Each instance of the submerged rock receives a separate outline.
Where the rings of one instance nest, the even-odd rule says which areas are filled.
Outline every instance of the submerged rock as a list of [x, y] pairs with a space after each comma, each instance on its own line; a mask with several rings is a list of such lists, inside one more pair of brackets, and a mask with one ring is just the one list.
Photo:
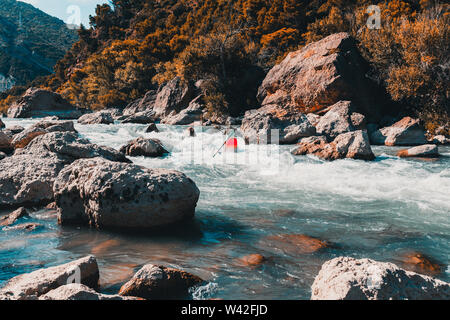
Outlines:
[[322, 117], [320, 119], [316, 125], [317, 134], [326, 136], [327, 138], [332, 140], [342, 133], [350, 132], [365, 129], [365, 116], [357, 112], [359, 108], [353, 103], [349, 101], [339, 101], [339, 102], [330, 107], [328, 112]]
[[282, 234], [268, 237], [267, 239], [271, 244], [273, 246], [286, 252], [293, 254], [310, 254], [318, 251], [323, 249], [331, 247], [331, 245], [329, 242], [302, 234]]
[[47, 293], [59, 287], [79, 280], [80, 283], [92, 288], [97, 288], [99, 277], [99, 271], [96, 259], [92, 256], [88, 256], [62, 265], [38, 270], [31, 273], [23, 274], [15, 277], [9, 280], [4, 287], [0, 289], [0, 297], [15, 300], [34, 300]]
[[434, 260], [427, 256], [419, 252], [408, 252], [403, 254], [399, 256], [399, 261], [402, 267], [407, 270], [419, 273], [433, 276], [438, 275], [443, 271], [443, 266], [439, 263], [435, 262]]
[[413, 119], [409, 117], [405, 117], [391, 126], [383, 128], [374, 132], [370, 138], [372, 143], [376, 145], [399, 146], [407, 146], [422, 145], [427, 143], [425, 135], [425, 129], [420, 123], [418, 119]]
[[362, 113], [371, 118], [379, 118], [380, 111], [373, 99], [377, 97], [375, 85], [366, 78], [368, 64], [359, 53], [355, 40], [347, 33], [335, 33], [319, 41], [311, 43], [299, 50], [291, 53], [279, 64], [273, 67], [268, 73], [258, 91], [258, 99], [263, 106], [274, 105], [289, 110], [296, 110], [303, 113], [318, 112], [341, 100], [355, 101], [361, 108]]
[[340, 257], [328, 261], [324, 263], [312, 286], [312, 300], [423, 300], [446, 300], [450, 299], [450, 284], [437, 279], [404, 270], [391, 263], [380, 262], [369, 259], [356, 259], [348, 257]]
[[156, 139], [152, 139], [140, 137], [136, 139], [131, 141], [130, 141], [124, 146], [120, 147], [120, 152], [121, 152], [129, 156], [135, 156], [156, 157], [160, 157], [165, 154], [169, 153], [162, 145], [160, 141]]
[[373, 153], [370, 145], [368, 136], [366, 131], [360, 131], [349, 132], [338, 135], [333, 142], [328, 143], [326, 137], [313, 137], [302, 139], [298, 144], [297, 148], [292, 151], [292, 154], [297, 155], [305, 155], [310, 154], [318, 157], [324, 160], [333, 160], [349, 158], [354, 159], [371, 161], [375, 159], [375, 155]]
[[261, 265], [265, 263], [267, 260], [265, 257], [260, 254], [251, 254], [240, 258], [237, 260], [238, 264], [249, 267], [256, 267]]
[[114, 120], [111, 114], [107, 112], [101, 111], [97, 111], [99, 112], [89, 113], [84, 115], [77, 119], [78, 123], [85, 125], [90, 124], [110, 124], [114, 123]]
[[433, 144], [428, 144], [430, 145], [425, 145], [419, 146], [412, 148], [398, 151], [397, 156], [404, 158], [413, 157], [431, 158], [435, 158], [439, 157], [439, 153], [438, 148], [437, 146]]
[[41, 227], [42, 227], [42, 225], [37, 223], [22, 223], [24, 224], [19, 224], [14, 226], [4, 227], [3, 230], [8, 231], [12, 230], [31, 231], [35, 230]]
[[20, 218], [28, 216], [28, 214], [27, 210], [23, 207], [20, 208], [5, 216], [1, 217], [0, 218], [0, 226], [9, 226], [15, 223]]
[[39, 300], [68, 300], [89, 301], [96, 300], [94, 301], [103, 300], [142, 300], [141, 298], [131, 297], [126, 297], [118, 295], [107, 295], [99, 293], [85, 285], [76, 283], [72, 283], [61, 286], [56, 289], [50, 291], [46, 294], [39, 297]]
[[96, 228], [110, 227], [135, 228], [150, 228], [169, 224], [193, 217], [200, 192], [195, 183], [184, 174], [177, 171], [161, 169], [148, 169], [136, 165], [113, 162], [100, 158], [78, 160], [63, 169], [60, 173], [54, 185], [54, 192], [58, 210], [58, 219], [61, 224], [88, 224]]
[[29, 88], [19, 100], [11, 105], [11, 106], [8, 110], [8, 117], [13, 118], [20, 118], [43, 117], [50, 115], [55, 115], [59, 118], [64, 119], [76, 119], [81, 116], [81, 112], [73, 106], [59, 94], [49, 91], [37, 88]]
[[[270, 107], [264, 107], [256, 110], [247, 111], [242, 121], [241, 130], [244, 137], [248, 138], [250, 143], [262, 143], [260, 144], [270, 143], [291, 144], [296, 143], [301, 137], [308, 137], [316, 134], [316, 128], [309, 122], [308, 117], [300, 113], [289, 113], [279, 109]], [[271, 137], [277, 132], [271, 130], [278, 130], [278, 135]]]
[[189, 293], [189, 288], [199, 285], [204, 282], [201, 278], [181, 270], [148, 264], [143, 267], [134, 275], [132, 279], [123, 285], [119, 292], [120, 295], [125, 296], [134, 296], [152, 300], [173, 299], [179, 299], [186, 298]]

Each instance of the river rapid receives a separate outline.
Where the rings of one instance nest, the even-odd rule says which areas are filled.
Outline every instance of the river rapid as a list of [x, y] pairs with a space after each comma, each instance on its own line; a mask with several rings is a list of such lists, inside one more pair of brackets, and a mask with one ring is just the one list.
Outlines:
[[[38, 222], [44, 226], [34, 232], [16, 231], [0, 231], [0, 286], [13, 276], [38, 269], [63, 263], [93, 253], [99, 262], [102, 293], [115, 293], [142, 264], [151, 263], [176, 267], [188, 271], [208, 280], [208, 284], [193, 291], [192, 299], [220, 298], [227, 299], [310, 299], [310, 287], [324, 262], [337, 256], [348, 256], [400, 263], [399, 257], [408, 252], [417, 251], [431, 257], [443, 265], [442, 272], [436, 277], [450, 282], [450, 147], [440, 147], [441, 158], [435, 161], [399, 158], [395, 156], [397, 148], [373, 146], [373, 150], [377, 157], [373, 163], [346, 159], [328, 163], [309, 156], [291, 156], [290, 151], [294, 146], [258, 145], [244, 146], [243, 140], [238, 137], [239, 149], [237, 153], [222, 151], [213, 156], [227, 138], [224, 133], [212, 128], [196, 127], [196, 138], [186, 136], [186, 127], [158, 125], [160, 133], [145, 133], [146, 125], [116, 123], [112, 125], [74, 125], [80, 134], [94, 143], [109, 146], [117, 149], [128, 141], [141, 136], [160, 139], [170, 154], [163, 158], [156, 159], [140, 157], [130, 158], [134, 163], [151, 168], [168, 168], [182, 171], [195, 181], [201, 192], [194, 221], [169, 231], [134, 234], [58, 226], [54, 211], [42, 209], [32, 213], [29, 221]], [[280, 234], [303, 234], [331, 242], [333, 247], [313, 253], [301, 252], [272, 239]], [[251, 268], [241, 264], [238, 258], [255, 253], [261, 254], [269, 260], [261, 266]], [[2, 119], [7, 126], [20, 125], [26, 127], [37, 121], [32, 119]]]

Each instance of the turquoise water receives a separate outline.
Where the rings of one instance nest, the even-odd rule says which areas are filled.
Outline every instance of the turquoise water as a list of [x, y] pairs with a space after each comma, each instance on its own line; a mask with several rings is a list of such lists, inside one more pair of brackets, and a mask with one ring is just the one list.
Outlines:
[[[156, 234], [126, 234], [57, 226], [54, 211], [44, 210], [33, 212], [30, 219], [44, 226], [34, 232], [0, 231], [0, 284], [18, 274], [61, 263], [89, 254], [94, 254], [100, 263], [102, 292], [115, 292], [132, 273], [145, 263], [155, 263], [178, 267], [196, 274], [209, 281], [208, 285], [193, 292], [193, 298], [256, 299], [309, 299], [311, 285], [323, 262], [337, 256], [365, 257], [397, 263], [404, 252], [418, 251], [429, 256], [444, 265], [443, 270], [437, 277], [450, 282], [449, 256], [450, 250], [450, 147], [439, 147], [443, 157], [436, 161], [406, 160], [395, 157], [397, 148], [373, 147], [377, 158], [375, 162], [348, 160], [324, 162], [308, 156], [294, 157], [289, 152], [292, 146], [245, 146], [239, 137], [239, 153], [220, 152], [213, 157], [225, 139], [224, 134], [213, 129], [196, 128], [197, 136], [191, 139], [185, 135], [185, 127], [157, 125], [161, 132], [145, 134], [146, 125], [116, 124], [112, 125], [76, 125], [77, 130], [92, 142], [118, 148], [129, 140], [141, 136], [158, 138], [171, 153], [163, 159], [130, 158], [137, 164], [152, 168], [161, 167], [180, 170], [192, 178], [202, 190], [195, 217], [191, 224]], [[313, 253], [302, 253], [269, 238], [281, 234], [303, 234], [322, 239], [334, 244], [331, 248]], [[256, 268], [243, 267], [237, 259], [256, 252], [268, 258], [268, 262]], [[7, 126], [17, 124], [26, 127], [36, 120], [3, 119]]]

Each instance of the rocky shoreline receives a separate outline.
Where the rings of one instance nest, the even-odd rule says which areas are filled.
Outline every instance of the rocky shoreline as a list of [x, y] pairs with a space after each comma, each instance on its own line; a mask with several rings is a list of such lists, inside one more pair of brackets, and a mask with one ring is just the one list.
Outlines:
[[[438, 146], [450, 143], [450, 137], [427, 132], [419, 120], [405, 115], [395, 117], [384, 114], [371, 97], [376, 91], [375, 85], [364, 77], [364, 62], [350, 36], [344, 32], [330, 36], [289, 55], [268, 73], [258, 92], [260, 108], [247, 111], [242, 118], [208, 119], [200, 88], [202, 83], [187, 84], [176, 78], [132, 103], [123, 110], [82, 111], [72, 106], [58, 94], [41, 89], [30, 88], [8, 111], [8, 116], [16, 118], [47, 117], [27, 128], [7, 127], [0, 120], [0, 208], [17, 209], [0, 220], [0, 226], [33, 230], [40, 226], [31, 224], [16, 225], [27, 213], [26, 208], [44, 206], [54, 202], [59, 225], [83, 225], [98, 229], [146, 229], [150, 234], [152, 229], [183, 222], [194, 218], [200, 192], [195, 182], [182, 172], [156, 168], [148, 169], [134, 164], [126, 156], [163, 157], [169, 153], [160, 141], [141, 137], [130, 141], [119, 150], [95, 144], [81, 137], [74, 126], [73, 118], [81, 125], [109, 125], [117, 121], [122, 124], [133, 123], [150, 125], [146, 131], [157, 131], [156, 122], [171, 125], [212, 125], [239, 126], [243, 138], [250, 144], [285, 144], [294, 146], [290, 153], [296, 156], [310, 155], [326, 161], [345, 159], [372, 161], [376, 159], [370, 145], [413, 147], [398, 152], [399, 157], [435, 158], [440, 156]], [[98, 293], [99, 270], [95, 258], [90, 256], [59, 266], [40, 270], [12, 278], [0, 291], [0, 299], [70, 299], [105, 300], [186, 298], [191, 287], [205, 283], [198, 277], [180, 270], [162, 266], [146, 265], [129, 280], [115, 296]], [[399, 268], [395, 265], [366, 259], [357, 260], [347, 256], [325, 262], [312, 287], [312, 299], [450, 299], [450, 284]], [[328, 246], [307, 237], [280, 239], [296, 248], [320, 248]], [[263, 257], [254, 256], [243, 260], [245, 265], [258, 265], [267, 260]], [[71, 282], [75, 267], [81, 280], [75, 284]]]

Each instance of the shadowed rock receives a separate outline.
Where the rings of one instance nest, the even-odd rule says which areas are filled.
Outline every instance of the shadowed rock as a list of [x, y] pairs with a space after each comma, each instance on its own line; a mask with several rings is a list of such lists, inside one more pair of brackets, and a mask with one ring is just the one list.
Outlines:
[[420, 123], [418, 119], [413, 119], [409, 117], [405, 117], [390, 127], [386, 127], [376, 131], [372, 134], [370, 138], [372, 143], [376, 145], [399, 146], [407, 146], [422, 145], [427, 143], [425, 135], [425, 129]]
[[134, 296], [152, 300], [173, 299], [187, 298], [189, 288], [200, 284], [204, 282], [201, 278], [181, 270], [148, 264], [143, 267], [134, 275], [132, 279], [122, 286], [119, 292], [120, 295], [125, 296]]
[[404, 270], [391, 263], [380, 262], [369, 259], [356, 259], [348, 257], [340, 257], [328, 261], [324, 263], [312, 286], [312, 300], [429, 300], [446, 300], [450, 299], [450, 284], [427, 276]]
[[157, 117], [161, 118], [169, 115], [172, 111], [179, 112], [182, 110], [187, 108], [189, 104], [195, 97], [195, 88], [192, 84], [188, 83], [184, 83], [179, 77], [175, 77], [166, 84], [159, 89], [155, 100], [153, 110]]
[[54, 193], [58, 211], [58, 219], [61, 224], [87, 224], [96, 228], [110, 227], [123, 228], [150, 228], [169, 224], [193, 217], [200, 192], [194, 182], [185, 175], [177, 171], [161, 169], [147, 169], [136, 165], [113, 162], [100, 158], [78, 160], [63, 169], [56, 180], [54, 186]]
[[155, 123], [152, 123], [147, 127], [146, 132], [146, 133], [155, 132], [159, 132], [159, 131]]
[[0, 297], [5, 297], [12, 300], [34, 300], [56, 288], [78, 280], [83, 284], [92, 288], [97, 288], [99, 277], [99, 271], [96, 259], [92, 256], [88, 256], [62, 265], [38, 270], [31, 273], [23, 274], [10, 279], [0, 291]]
[[13, 149], [13, 147], [11, 143], [12, 139], [10, 135], [7, 134], [2, 131], [0, 131], [0, 151], [3, 152], [8, 153], [12, 151]]
[[129, 156], [137, 156], [156, 157], [160, 157], [165, 154], [169, 153], [162, 145], [160, 141], [156, 139], [151, 139], [140, 137], [136, 139], [129, 142], [124, 146], [120, 147], [120, 152]]
[[155, 115], [153, 111], [145, 111], [147, 112], [142, 112], [127, 116], [126, 117], [122, 119], [122, 123], [128, 123], [145, 124], [149, 124], [154, 122], [155, 120]]
[[192, 101], [187, 108], [182, 110], [178, 113], [174, 112], [165, 117], [161, 121], [162, 123], [172, 125], [188, 125], [201, 120], [202, 118], [204, 106], [201, 102], [202, 96], [199, 96]]

